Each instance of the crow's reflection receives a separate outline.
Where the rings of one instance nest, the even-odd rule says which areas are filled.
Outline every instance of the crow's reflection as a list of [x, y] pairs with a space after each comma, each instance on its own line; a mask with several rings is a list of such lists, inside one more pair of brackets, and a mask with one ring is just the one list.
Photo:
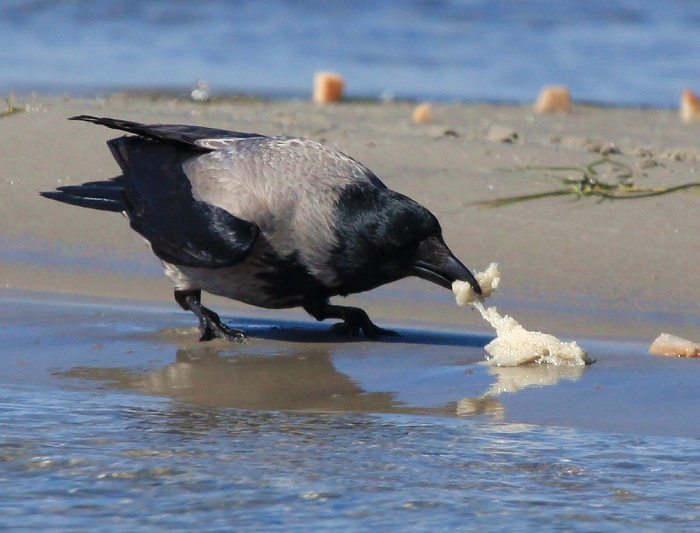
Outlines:
[[[412, 413], [454, 415], [488, 415], [502, 417], [504, 408], [496, 396], [530, 386], [553, 385], [561, 379], [577, 380], [584, 368], [558, 367], [535, 365], [512, 368], [489, 367], [487, 372], [497, 379], [493, 383], [483, 382], [483, 373], [470, 370], [469, 374], [482, 376], [475, 382], [465, 376], [465, 388], [482, 389], [482, 394], [456, 401], [460, 396], [437, 406], [428, 389], [424, 403], [412, 395], [412, 405], [408, 406], [397, 399], [413, 381], [386, 382], [386, 390], [371, 379], [373, 392], [368, 392], [348, 374], [338, 371], [332, 359], [342, 344], [317, 341], [317, 328], [298, 329], [287, 327], [271, 328], [258, 326], [260, 338], [268, 337], [266, 342], [237, 345], [222, 341], [209, 343], [187, 342], [179, 332], [169, 330], [159, 333], [160, 342], [175, 344], [174, 362], [158, 368], [105, 368], [81, 366], [54, 374], [61, 377], [84, 379], [101, 382], [107, 387], [167, 397], [191, 404], [213, 407], [227, 407], [263, 411]], [[482, 342], [479, 337], [434, 333], [435, 345], [422, 338], [428, 333], [406, 330], [402, 335], [402, 345], [446, 346], [469, 347]], [[441, 355], [434, 362], [436, 366], [455, 365], [454, 354], [450, 350], [447, 356]], [[395, 349], [372, 355], [383, 358], [397, 357]], [[417, 364], [416, 372], [430, 372], [431, 365]], [[374, 366], [368, 361], [364, 361], [364, 372], [373, 372]], [[380, 374], [390, 368], [380, 364], [377, 370]], [[426, 351], [422, 356], [429, 357], [441, 352]], [[436, 390], [446, 385], [438, 379], [435, 383]], [[288, 336], [293, 336], [295, 342], [288, 342]], [[359, 355], [367, 348], [358, 348]]]
[[178, 349], [175, 362], [162, 369], [144, 374], [134, 381], [134, 387], [145, 392], [168, 396], [205, 405], [228, 406], [253, 409], [273, 409], [338, 411], [355, 410], [389, 411], [396, 407], [393, 392], [366, 393], [346, 375], [337, 371], [332, 363], [331, 352], [321, 346], [314, 350], [293, 351], [289, 353], [269, 356], [253, 355], [222, 356], [217, 350], [206, 347]]
[[344, 374], [337, 371], [332, 362], [331, 351], [322, 345], [271, 355], [230, 354], [215, 346], [198, 345], [177, 349], [174, 363], [158, 369], [142, 371], [133, 369], [78, 367], [56, 374], [65, 377], [105, 381], [111, 387], [170, 397], [175, 399], [200, 405], [268, 410], [359, 411], [390, 412], [399, 408], [392, 392], [366, 392]]

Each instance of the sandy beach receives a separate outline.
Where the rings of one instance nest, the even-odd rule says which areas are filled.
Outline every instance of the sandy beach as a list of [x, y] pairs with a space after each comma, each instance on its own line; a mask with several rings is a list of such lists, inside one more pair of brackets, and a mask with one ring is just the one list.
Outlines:
[[[6, 499], [8, 513], [21, 504], [24, 524], [44, 526], [46, 515], [70, 530], [106, 509], [125, 527], [147, 527], [154, 511], [183, 527], [201, 511], [212, 524], [255, 524], [261, 513], [288, 517], [279, 524], [302, 526], [311, 515], [317, 525], [382, 523], [382, 509], [417, 510], [445, 525], [480, 524], [488, 529], [504, 493], [513, 494], [508, 523], [536, 527], [556, 520], [647, 527], [643, 513], [653, 505], [657, 525], [697, 523], [696, 488], [700, 414], [693, 408], [700, 381], [700, 360], [651, 356], [646, 350], [661, 331], [700, 341], [700, 257], [699, 188], [639, 199], [610, 200], [592, 196], [563, 195], [485, 209], [473, 203], [560, 189], [564, 178], [581, 179], [584, 167], [605, 158], [612, 162], [594, 167], [603, 183], [616, 181], [611, 164], [638, 188], [672, 187], [700, 180], [699, 126], [681, 124], [675, 111], [579, 106], [569, 115], [535, 115], [528, 106], [433, 105], [433, 122], [417, 125], [410, 120], [415, 103], [351, 103], [329, 106], [290, 101], [220, 100], [205, 105], [164, 96], [117, 94], [101, 99], [18, 97], [26, 111], [0, 117], [0, 292], [1, 416], [12, 429], [0, 446], [0, 458], [17, 486], [36, 487]], [[380, 341], [340, 338], [299, 310], [269, 311], [206, 295], [203, 302], [249, 334], [248, 343], [198, 342], [195, 318], [177, 307], [159, 263], [121, 215], [71, 207], [39, 197], [38, 192], [113, 176], [119, 171], [104, 144], [116, 132], [65, 119], [81, 113], [147, 122], [188, 123], [246, 131], [309, 137], [346, 152], [374, 170], [387, 185], [418, 200], [438, 216], [450, 248], [475, 272], [497, 261], [503, 283], [490, 302], [528, 327], [577, 341], [596, 362], [588, 367], [531, 366], [498, 369], [481, 364], [493, 332], [473, 309], [456, 307], [452, 293], [415, 278], [346, 299], [365, 308], [378, 324], [398, 330], [399, 338]], [[46, 501], [43, 490], [60, 494], [60, 507], [34, 512], [34, 502]], [[157, 485], [174, 490], [165, 500], [151, 489]], [[85, 506], [97, 489], [100, 505]]]
[[[700, 233], [695, 213], [700, 196], [697, 189], [644, 199], [608, 201], [572, 195], [525, 202], [495, 209], [481, 209], [469, 203], [561, 188], [561, 184], [542, 171], [516, 170], [525, 166], [581, 168], [601, 158], [600, 150], [611, 150], [610, 159], [628, 166], [638, 187], [667, 187], [697, 180], [700, 155], [696, 141], [698, 126], [680, 124], [674, 111], [577, 107], [571, 115], [535, 115], [529, 108], [476, 105], [436, 105], [432, 124], [411, 124], [412, 103], [378, 104], [353, 103], [322, 107], [300, 102], [216, 102], [206, 105], [176, 99], [117, 95], [104, 99], [25, 99], [29, 110], [0, 119], [2, 174], [0, 287], [163, 301], [171, 300], [170, 287], [144, 243], [118, 216], [48, 202], [36, 193], [58, 185], [111, 177], [118, 170], [103, 142], [115, 134], [106, 129], [64, 120], [71, 115], [85, 113], [164, 123], [191, 123], [270, 134], [297, 135], [319, 140], [358, 159], [375, 171], [389, 186], [419, 200], [440, 218], [448, 245], [475, 271], [497, 260], [503, 273], [503, 287], [493, 303], [527, 309], [527, 322], [542, 329], [554, 320], [558, 331], [572, 335], [653, 338], [658, 332], [644, 320], [667, 319], [679, 336], [696, 334], [700, 307], [700, 288], [694, 281], [700, 253]], [[387, 320], [458, 324], [473, 329], [483, 326], [475, 315], [455, 309], [449, 294], [411, 279], [382, 290], [401, 301], [419, 294], [430, 306], [390, 305], [370, 294], [353, 297]], [[503, 132], [518, 134], [514, 142], [500, 142]], [[221, 301], [214, 305], [241, 308], [236, 303]], [[580, 178], [575, 171], [558, 175]]]

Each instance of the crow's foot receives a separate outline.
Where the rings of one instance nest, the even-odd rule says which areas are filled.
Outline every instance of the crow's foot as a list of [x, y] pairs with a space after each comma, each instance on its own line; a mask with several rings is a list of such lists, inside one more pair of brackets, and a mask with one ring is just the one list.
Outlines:
[[397, 332], [379, 327], [372, 322], [365, 311], [359, 308], [331, 305], [326, 303], [309, 306], [305, 306], [305, 310], [315, 318], [320, 321], [329, 318], [341, 318], [343, 322], [335, 324], [331, 327], [331, 331], [342, 335], [355, 337], [359, 335], [360, 331], [368, 338], [375, 339], [385, 336], [398, 336]]
[[222, 322], [217, 314], [205, 308], [203, 309], [210, 312], [202, 319], [200, 319], [200, 341], [207, 341], [212, 340], [215, 338], [224, 338], [231, 341], [242, 342], [247, 340], [247, 339], [243, 331], [229, 327]]
[[201, 303], [201, 291], [197, 290], [189, 291], [183, 291], [175, 290], [174, 296], [176, 301], [183, 309], [192, 311], [199, 318], [200, 337], [200, 341], [208, 341], [217, 338], [224, 338], [231, 341], [242, 342], [246, 340], [245, 334], [240, 330], [231, 328], [223, 323], [217, 313], [205, 307]]
[[369, 321], [366, 323], [360, 324], [346, 321], [338, 323], [332, 325], [330, 329], [332, 332], [340, 335], [354, 337], [358, 336], [361, 330], [368, 339], [377, 339], [381, 337], [392, 336], [400, 336], [397, 332], [380, 327]]

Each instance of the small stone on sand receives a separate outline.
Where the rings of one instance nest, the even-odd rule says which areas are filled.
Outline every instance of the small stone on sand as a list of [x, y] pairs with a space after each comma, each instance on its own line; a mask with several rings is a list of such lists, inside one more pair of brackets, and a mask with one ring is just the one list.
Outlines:
[[514, 128], [503, 125], [491, 125], [488, 130], [486, 136], [487, 140], [491, 142], [514, 143], [519, 140], [519, 134]]
[[622, 153], [618, 146], [611, 142], [606, 144], [602, 146], [598, 152], [602, 155], [607, 156], [609, 155], [620, 154]]
[[428, 103], [421, 103], [413, 110], [412, 117], [412, 121], [417, 124], [423, 124], [431, 122], [433, 119], [433, 115], [432, 106]]
[[563, 112], [570, 113], [572, 109], [571, 96], [568, 87], [564, 86], [545, 86], [542, 89], [537, 100], [534, 105], [534, 111], [538, 113]]
[[202, 80], [199, 80], [196, 85], [196, 86], [191, 92], [191, 99], [197, 102], [203, 103], [208, 101], [210, 97], [209, 86], [207, 82]]
[[339, 74], [331, 72], [317, 72], [314, 77], [313, 102], [323, 104], [338, 102], [342, 101], [344, 88], [344, 80]]
[[653, 158], [655, 154], [654, 155], [654, 151], [652, 148], [644, 147], [639, 147], [635, 150], [634, 154], [636, 157], [645, 158]]

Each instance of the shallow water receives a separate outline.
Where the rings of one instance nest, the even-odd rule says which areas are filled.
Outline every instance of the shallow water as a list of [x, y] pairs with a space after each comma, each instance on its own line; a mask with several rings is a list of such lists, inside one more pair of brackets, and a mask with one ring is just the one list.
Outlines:
[[695, 529], [700, 525], [700, 501], [697, 497], [700, 463], [698, 414], [691, 409], [700, 381], [696, 362], [650, 357], [640, 345], [583, 341], [598, 363], [566, 375], [551, 369], [495, 374], [481, 363], [486, 335], [403, 329], [400, 341], [384, 343], [339, 341], [314, 323], [242, 321], [252, 338], [248, 344], [196, 343], [188, 314], [102, 303], [83, 304], [7, 298], [0, 300], [3, 371], [0, 377], [0, 479], [4, 490], [0, 503], [0, 527], [63, 530], [100, 527], [133, 531], [161, 528], [304, 530], [380, 528], [521, 530], [527, 528], [550, 530]]
[[341, 71], [347, 78], [349, 95], [378, 97], [382, 93], [404, 97], [531, 102], [543, 84], [568, 84], [577, 99], [613, 104], [676, 106], [682, 87], [698, 87], [697, 36], [700, 25], [700, 4], [689, 0], [651, 2], [646, 0], [565, 2], [550, 0], [519, 2], [503, 0], [396, 0], [317, 3], [309, 0], [173, 2], [166, 0], [143, 2], [136, 0], [51, 1], [7, 0], [0, 5], [0, 91], [11, 89], [68, 90], [177, 87], [181, 90], [192, 87], [200, 77], [209, 81], [214, 91], [243, 90], [275, 95], [308, 96], [314, 71], [326, 69]]
[[0, 443], [0, 474], [5, 492], [0, 504], [0, 526], [80, 530], [100, 522], [106, 529], [149, 530], [156, 528], [214, 529], [228, 527], [270, 530], [376, 527], [439, 530], [466, 528], [510, 531], [523, 528], [581, 530], [692, 528], [700, 524], [700, 503], [696, 497], [700, 463], [697, 440], [619, 435], [485, 421], [399, 415], [328, 414], [320, 415], [203, 408], [162, 399], [106, 392], [39, 389], [15, 386], [2, 388], [0, 409], [4, 428]]

